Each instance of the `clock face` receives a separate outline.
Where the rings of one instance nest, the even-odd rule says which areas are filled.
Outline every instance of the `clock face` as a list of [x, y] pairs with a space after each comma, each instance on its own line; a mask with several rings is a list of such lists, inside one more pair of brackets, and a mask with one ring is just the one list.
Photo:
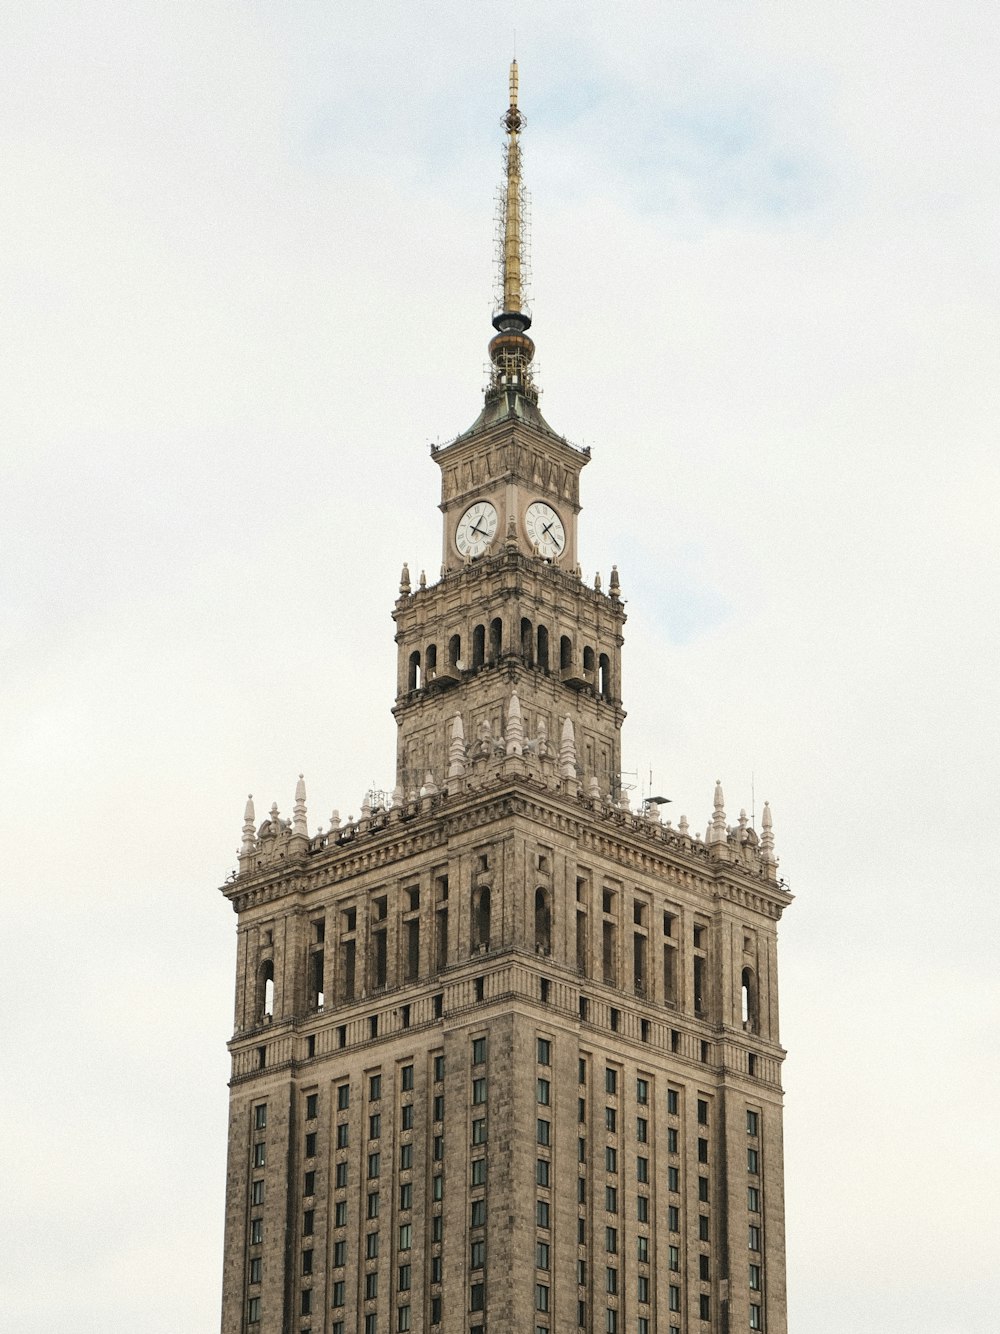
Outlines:
[[529, 505], [525, 513], [525, 529], [530, 542], [537, 548], [540, 555], [548, 559], [556, 558], [565, 550], [566, 536], [563, 524], [555, 510], [544, 502], [536, 501]]
[[498, 514], [496, 509], [489, 501], [478, 501], [465, 511], [459, 521], [456, 531], [455, 540], [458, 551], [464, 557], [476, 557], [482, 554], [491, 544], [496, 534], [498, 526]]

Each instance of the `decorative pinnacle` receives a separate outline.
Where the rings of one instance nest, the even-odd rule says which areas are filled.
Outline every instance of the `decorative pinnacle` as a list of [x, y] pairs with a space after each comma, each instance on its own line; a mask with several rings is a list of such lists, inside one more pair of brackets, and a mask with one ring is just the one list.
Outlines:
[[518, 82], [517, 61], [513, 60], [510, 69], [510, 104], [503, 121], [507, 136], [505, 148], [505, 180], [500, 195], [498, 253], [500, 269], [499, 295], [501, 306], [492, 321], [497, 333], [488, 346], [492, 369], [486, 397], [489, 403], [508, 389], [520, 393], [537, 404], [538, 392], [534, 385], [530, 368], [535, 346], [526, 333], [532, 322], [526, 307], [524, 288], [525, 254], [525, 196], [521, 168], [520, 133], [526, 121], [517, 104]]

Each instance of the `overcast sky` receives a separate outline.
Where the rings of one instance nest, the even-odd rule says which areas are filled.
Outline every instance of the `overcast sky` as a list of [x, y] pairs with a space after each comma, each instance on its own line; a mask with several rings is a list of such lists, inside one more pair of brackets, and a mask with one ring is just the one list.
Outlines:
[[217, 889], [234, 865], [246, 793], [290, 813], [297, 773], [305, 771], [312, 830], [393, 780], [394, 602], [402, 560], [435, 579], [440, 559], [439, 476], [427, 448], [469, 427], [480, 407], [493, 287], [493, 209], [515, 22], [533, 225], [533, 334], [547, 420], [594, 455], [582, 478], [581, 552], [586, 579], [618, 563], [629, 615], [624, 660], [625, 766], [703, 829], [721, 777], [730, 817], [770, 799], [782, 872], [797, 898], [781, 923], [790, 1328], [794, 1334], [995, 1334], [1000, 1300], [997, 905], [998, 681], [998, 186], [1000, 29], [995, 0], [671, 0], [525, 5], [278, 0], [107, 4], [35, 0], [0, 14], [2, 155], [0, 356], [0, 814], [3, 855], [3, 1324], [17, 1334], [214, 1331], [218, 1326], [235, 917]]

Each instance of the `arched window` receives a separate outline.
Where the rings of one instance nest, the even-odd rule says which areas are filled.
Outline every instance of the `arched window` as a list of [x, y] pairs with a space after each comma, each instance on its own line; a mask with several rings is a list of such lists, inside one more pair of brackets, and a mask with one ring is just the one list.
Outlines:
[[449, 666], [457, 668], [461, 658], [461, 637], [458, 633], [450, 637], [448, 652], [448, 662]]
[[432, 644], [426, 647], [424, 664], [425, 670], [425, 679], [430, 680], [436, 674], [437, 660], [437, 652], [436, 645]]
[[480, 624], [473, 629], [473, 651], [472, 666], [475, 668], [483, 666], [485, 661], [485, 629], [484, 625]]
[[536, 890], [534, 907], [535, 929], [535, 946], [536, 952], [548, 955], [551, 949], [551, 915], [547, 891], [540, 887]]
[[758, 998], [756, 980], [753, 970], [745, 967], [742, 971], [741, 984], [741, 1017], [745, 1029], [750, 1032], [757, 1032], [759, 1027]]
[[589, 645], [584, 647], [583, 654], [583, 667], [585, 672], [593, 673], [595, 668], [595, 656], [594, 649]]
[[572, 643], [570, 637], [563, 635], [560, 640], [560, 669], [566, 669], [572, 667]]
[[488, 949], [490, 944], [491, 924], [491, 891], [487, 885], [475, 892], [473, 899], [473, 949]]
[[274, 1015], [274, 966], [272, 960], [265, 960], [260, 966], [258, 973], [257, 988], [257, 1003], [256, 1008], [258, 1023]]
[[499, 618], [494, 618], [490, 624], [489, 659], [492, 665], [498, 662], [502, 651], [502, 620]]
[[528, 665], [532, 665], [534, 656], [534, 648], [533, 629], [531, 621], [527, 618], [522, 618], [521, 623], [521, 655], [524, 661]]
[[604, 699], [611, 699], [611, 679], [610, 662], [607, 654], [601, 654], [599, 660], [599, 692]]
[[414, 650], [410, 655], [409, 659], [408, 678], [408, 689], [412, 691], [420, 687], [420, 667], [421, 659], [419, 650]]
[[537, 628], [537, 650], [536, 659], [538, 667], [547, 671], [549, 668], [549, 640], [548, 631], [545, 626], [539, 625]]

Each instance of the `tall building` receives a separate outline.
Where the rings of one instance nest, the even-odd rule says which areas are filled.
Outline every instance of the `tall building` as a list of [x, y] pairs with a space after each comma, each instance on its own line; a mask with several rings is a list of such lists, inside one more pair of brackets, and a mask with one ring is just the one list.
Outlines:
[[394, 611], [398, 663], [396, 787], [365, 802], [360, 819], [310, 835], [301, 778], [289, 820], [273, 808], [259, 826], [248, 802], [238, 871], [222, 889], [239, 917], [230, 1110], [222, 1329], [225, 1334], [590, 1334], [696, 1334], [786, 1330], [781, 1065], [778, 1031], [776, 923], [791, 898], [778, 879], [768, 807], [758, 836], [744, 814], [730, 826], [719, 785], [705, 837], [662, 821], [655, 800], [632, 812], [620, 791], [622, 602], [617, 573], [585, 586], [577, 559], [580, 475], [590, 456], [551, 429], [539, 411], [522, 280], [521, 117], [514, 66], [507, 114], [500, 292], [484, 408], [471, 428], [432, 454], [442, 477], [443, 563], [438, 582], [412, 581], [405, 566]]

